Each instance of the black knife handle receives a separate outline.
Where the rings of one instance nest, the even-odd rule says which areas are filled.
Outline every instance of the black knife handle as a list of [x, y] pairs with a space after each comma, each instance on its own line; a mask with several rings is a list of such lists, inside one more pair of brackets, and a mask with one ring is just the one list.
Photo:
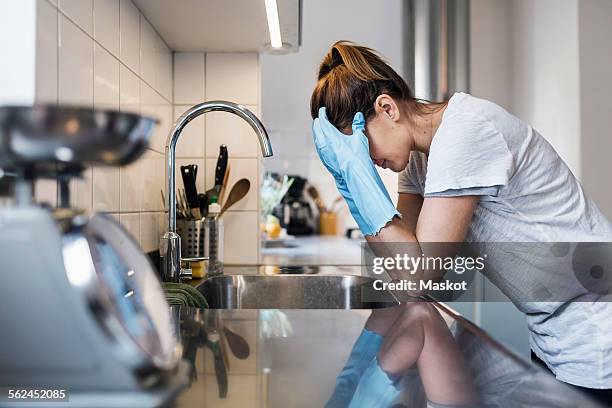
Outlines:
[[219, 155], [217, 161], [215, 172], [215, 186], [219, 186], [223, 183], [223, 179], [225, 175], [227, 167], [228, 159], [228, 150], [226, 145], [221, 145], [219, 149]]

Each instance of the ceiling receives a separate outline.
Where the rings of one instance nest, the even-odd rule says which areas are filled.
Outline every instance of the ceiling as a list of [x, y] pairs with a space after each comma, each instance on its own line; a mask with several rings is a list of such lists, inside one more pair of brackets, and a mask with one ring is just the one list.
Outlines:
[[[132, 0], [166, 42], [171, 49], [178, 51], [206, 51], [243, 52], [262, 51], [270, 41], [264, 0]], [[290, 44], [289, 51], [297, 50], [299, 35], [299, 20], [300, 0], [277, 0], [283, 42]]]

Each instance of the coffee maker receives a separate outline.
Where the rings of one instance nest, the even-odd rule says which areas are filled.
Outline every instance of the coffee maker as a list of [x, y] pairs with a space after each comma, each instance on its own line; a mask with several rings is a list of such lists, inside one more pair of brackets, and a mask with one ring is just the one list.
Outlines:
[[306, 187], [308, 183], [307, 179], [299, 176], [291, 175], [290, 177], [294, 180], [282, 201], [274, 210], [274, 214], [280, 221], [282, 227], [284, 227], [289, 235], [302, 236], [313, 235], [316, 231], [318, 214], [315, 206], [311, 198], [305, 194]]
[[[75, 107], [42, 106], [0, 107], [0, 167], [5, 178], [10, 175], [13, 195], [10, 205], [0, 207], [0, 322], [2, 329], [0, 376], [4, 387], [24, 388], [67, 389], [71, 403], [80, 406], [155, 406], [164, 404], [187, 383], [186, 369], [180, 362], [181, 349], [176, 333], [176, 326], [152, 264], [129, 234], [111, 217], [104, 214], [89, 214], [70, 207], [70, 180], [79, 176], [86, 166], [121, 166], [137, 160], [146, 150], [156, 120], [132, 114]], [[51, 209], [33, 203], [33, 189], [36, 179], [55, 178], [58, 183], [59, 207]], [[14, 406], [24, 406], [17, 399]]]

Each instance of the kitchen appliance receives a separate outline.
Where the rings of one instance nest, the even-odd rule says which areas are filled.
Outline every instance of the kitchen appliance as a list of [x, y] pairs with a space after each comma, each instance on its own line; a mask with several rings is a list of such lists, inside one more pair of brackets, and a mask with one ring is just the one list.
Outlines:
[[315, 233], [317, 229], [318, 212], [311, 198], [305, 194], [307, 183], [307, 179], [299, 176], [289, 176], [294, 180], [282, 201], [280, 205], [275, 208], [274, 214], [280, 221], [282, 227], [286, 228], [288, 235], [302, 236], [311, 235]]
[[[0, 165], [3, 171], [15, 174], [13, 204], [0, 209], [0, 251], [2, 283], [0, 287], [0, 323], [2, 327], [0, 346], [0, 377], [5, 388], [66, 389], [70, 404], [77, 406], [156, 406], [165, 403], [187, 382], [185, 368], [179, 361], [181, 350], [177, 340], [175, 324], [153, 267], [138, 245], [116, 220], [104, 214], [87, 215], [81, 211], [69, 208], [69, 183], [71, 178], [79, 176], [85, 166], [124, 165], [138, 159], [146, 149], [155, 120], [130, 114], [73, 107], [36, 106], [32, 107], [0, 107]], [[40, 178], [58, 179], [60, 208], [51, 210], [32, 203], [34, 181]], [[0, 406], [10, 405], [13, 401], [2, 400]], [[13, 404], [23, 406], [24, 401], [15, 400]]]

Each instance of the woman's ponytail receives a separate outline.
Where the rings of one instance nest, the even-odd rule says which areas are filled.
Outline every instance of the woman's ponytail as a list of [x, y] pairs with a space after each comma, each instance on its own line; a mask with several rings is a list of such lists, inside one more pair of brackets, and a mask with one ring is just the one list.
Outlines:
[[378, 95], [385, 93], [399, 100], [412, 100], [413, 96], [407, 84], [378, 54], [369, 48], [346, 41], [335, 42], [320, 64], [317, 84], [311, 98], [311, 114], [314, 119], [318, 115], [319, 107], [326, 106], [328, 119], [339, 129], [349, 127], [355, 112], [362, 111], [366, 118], [373, 113], [375, 100]]
[[[345, 41], [340, 41], [333, 44], [331, 49], [328, 54], [332, 68], [339, 65], [343, 64], [348, 72], [356, 78], [363, 81], [371, 81], [388, 79], [382, 74], [376, 71], [377, 60], [384, 63], [373, 51], [366, 47], [355, 45]], [[318, 78], [321, 79], [321, 73]]]

